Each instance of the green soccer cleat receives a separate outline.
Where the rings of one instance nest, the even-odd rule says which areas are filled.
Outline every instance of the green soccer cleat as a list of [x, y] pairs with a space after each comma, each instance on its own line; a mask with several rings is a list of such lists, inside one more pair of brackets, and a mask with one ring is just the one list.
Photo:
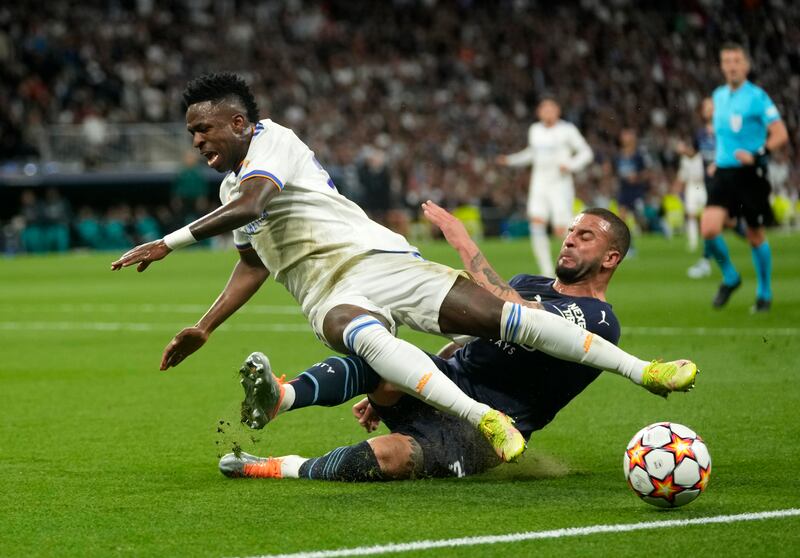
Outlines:
[[510, 417], [496, 410], [491, 410], [484, 414], [478, 426], [480, 431], [487, 439], [500, 459], [505, 462], [515, 462], [522, 454], [526, 448], [526, 443], [524, 438], [520, 432], [513, 426], [514, 422]]
[[678, 360], [669, 362], [662, 362], [654, 361], [646, 367], [643, 373], [642, 386], [652, 393], [666, 398], [671, 392], [678, 391], [685, 392], [689, 391], [694, 387], [696, 376], [698, 372], [696, 364], [688, 360]]
[[240, 382], [245, 392], [245, 397], [241, 405], [241, 422], [253, 429], [261, 429], [276, 416], [285, 391], [283, 386], [284, 378], [278, 378], [272, 373], [269, 360], [263, 353], [254, 352], [246, 359], [239, 372], [241, 377]]

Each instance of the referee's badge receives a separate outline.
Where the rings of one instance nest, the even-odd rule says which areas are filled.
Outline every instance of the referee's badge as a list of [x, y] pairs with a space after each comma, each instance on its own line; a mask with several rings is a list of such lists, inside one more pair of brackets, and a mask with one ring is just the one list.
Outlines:
[[741, 130], [743, 121], [742, 115], [736, 114], [732, 114], [730, 118], [730, 126], [733, 132], [737, 133]]

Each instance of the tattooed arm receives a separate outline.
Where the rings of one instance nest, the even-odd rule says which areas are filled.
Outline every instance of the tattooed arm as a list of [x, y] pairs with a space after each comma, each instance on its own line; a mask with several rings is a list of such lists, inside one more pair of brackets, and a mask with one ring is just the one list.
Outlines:
[[446, 240], [458, 253], [466, 270], [470, 273], [474, 281], [482, 287], [501, 299], [535, 308], [542, 308], [538, 302], [525, 300], [497, 273], [468, 234], [463, 224], [455, 217], [432, 201], [426, 201], [422, 206], [425, 217], [433, 224], [440, 228]]

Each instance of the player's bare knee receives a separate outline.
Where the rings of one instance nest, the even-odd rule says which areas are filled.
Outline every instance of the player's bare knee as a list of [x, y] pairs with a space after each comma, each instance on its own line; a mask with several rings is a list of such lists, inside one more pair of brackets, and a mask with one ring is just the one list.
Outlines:
[[504, 302], [472, 281], [463, 277], [459, 277], [445, 298], [440, 308], [439, 325], [442, 332], [471, 335], [479, 337], [494, 337], [498, 335]]
[[422, 450], [418, 442], [409, 436], [398, 434], [391, 434], [368, 440], [377, 460], [381, 471], [386, 479], [397, 480], [414, 479], [422, 474], [424, 464]]
[[350, 353], [349, 349], [345, 345], [343, 338], [344, 331], [353, 319], [361, 315], [368, 314], [373, 316], [388, 328], [389, 326], [384, 318], [355, 305], [338, 305], [327, 312], [323, 321], [323, 334], [326, 340], [331, 347], [336, 350], [343, 353]]

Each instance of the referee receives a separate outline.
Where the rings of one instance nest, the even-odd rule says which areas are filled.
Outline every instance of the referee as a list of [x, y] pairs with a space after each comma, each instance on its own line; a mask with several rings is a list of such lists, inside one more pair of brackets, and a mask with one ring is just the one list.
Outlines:
[[720, 50], [721, 69], [727, 83], [719, 87], [713, 93], [713, 127], [717, 139], [716, 158], [716, 170], [708, 191], [708, 203], [701, 216], [701, 230], [708, 253], [720, 264], [723, 280], [712, 303], [713, 307], [719, 308], [725, 305], [734, 291], [741, 285], [741, 277], [731, 262], [727, 246], [721, 234], [724, 225], [729, 218], [743, 217], [746, 224], [746, 237], [752, 248], [752, 255], [757, 277], [756, 301], [752, 311], [765, 312], [769, 310], [772, 302], [771, 281], [771, 251], [766, 238], [765, 227], [771, 225], [774, 219], [769, 201], [770, 187], [766, 174], [768, 153], [785, 145], [788, 140], [788, 133], [776, 107], [765, 91], [747, 80], [750, 62], [743, 46], [735, 43], [725, 43]]

